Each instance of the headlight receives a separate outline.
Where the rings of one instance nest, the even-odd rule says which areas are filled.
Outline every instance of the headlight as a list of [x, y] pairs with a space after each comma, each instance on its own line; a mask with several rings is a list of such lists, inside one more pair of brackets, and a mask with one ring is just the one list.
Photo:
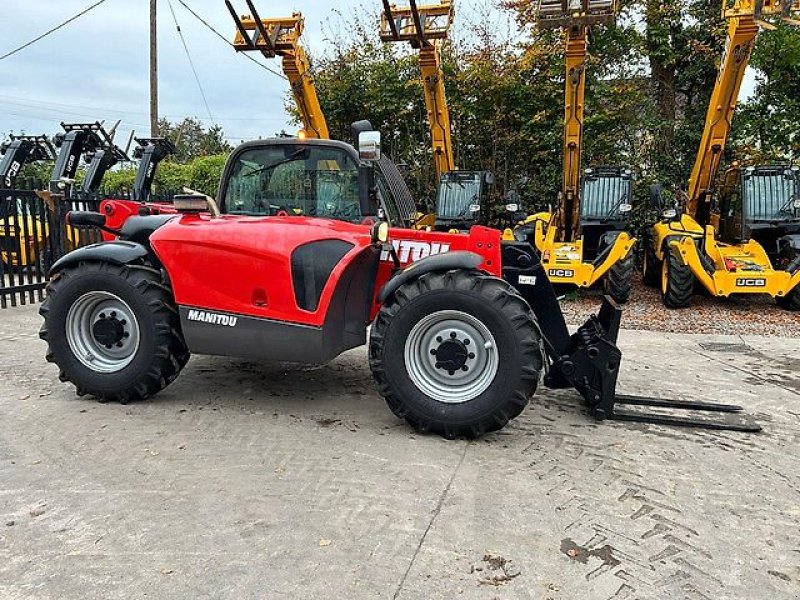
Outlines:
[[389, 236], [389, 224], [384, 221], [375, 224], [372, 229], [372, 240], [373, 244], [382, 243], [387, 243]]

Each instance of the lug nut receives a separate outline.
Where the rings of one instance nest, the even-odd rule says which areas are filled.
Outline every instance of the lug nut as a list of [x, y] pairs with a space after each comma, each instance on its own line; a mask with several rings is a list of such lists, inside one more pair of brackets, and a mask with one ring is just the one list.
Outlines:
[[111, 314], [111, 318], [116, 318], [117, 314], [115, 311], [112, 311]]
[[454, 339], [458, 336], [457, 335], [455, 332], [451, 332], [450, 334], [450, 338], [453, 339]]
[[463, 342], [465, 346], [470, 344], [470, 340], [465, 338]]
[[475, 354], [471, 352], [468, 354], [468, 358], [470, 359], [474, 359], [475, 358]]
[[122, 348], [123, 347], [123, 343], [121, 342], [119, 342], [115, 345], [119, 348]]
[[100, 313], [99, 315], [99, 319], [103, 320], [103, 319], [107, 318], [106, 317], [105, 313]]
[[124, 319], [123, 318], [120, 322], [123, 326], [127, 325], [127, 321]]
[[448, 372], [450, 376], [453, 376], [455, 373], [455, 371], [451, 370], [448, 371]]
[[436, 339], [437, 342], [440, 343], [444, 340], [442, 338], [441, 336], [437, 336]]
[[432, 355], [436, 355], [437, 354], [437, 350], [432, 348], [430, 351], [431, 356]]
[[435, 366], [437, 369], [441, 369], [442, 367], [441, 363], [437, 362], [435, 365]]
[[128, 332], [123, 332], [123, 338], [128, 338], [130, 337], [130, 333]]
[[467, 365], [463, 365], [461, 369], [465, 372], [469, 369]]

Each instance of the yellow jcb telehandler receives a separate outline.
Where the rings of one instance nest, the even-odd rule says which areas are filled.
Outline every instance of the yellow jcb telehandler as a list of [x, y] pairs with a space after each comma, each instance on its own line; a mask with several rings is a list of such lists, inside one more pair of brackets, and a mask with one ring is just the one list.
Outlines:
[[722, 15], [729, 23], [728, 37], [717, 80], [710, 100], [700, 145], [684, 202], [667, 207], [657, 189], [652, 191], [652, 200], [662, 217], [646, 233], [643, 276], [646, 282], [660, 287], [663, 303], [670, 308], [689, 307], [697, 281], [714, 297], [726, 297], [736, 294], [767, 294], [775, 298], [779, 305], [790, 310], [800, 310], [800, 172], [790, 165], [732, 166], [718, 179], [717, 175], [730, 130], [740, 88], [760, 28], [775, 28], [771, 21], [778, 19], [792, 25], [800, 25], [800, 0], [723, 0]]
[[541, 212], [531, 216], [517, 226], [514, 236], [530, 235], [541, 255], [546, 272], [552, 283], [588, 288], [602, 281], [605, 293], [619, 303], [626, 302], [630, 295], [635, 268], [633, 250], [636, 240], [627, 231], [630, 225], [633, 197], [633, 174], [629, 168], [617, 166], [604, 166], [582, 169], [586, 78], [587, 36], [589, 26], [614, 24], [618, 10], [617, 0], [539, 0], [535, 15], [537, 26], [544, 29], [560, 28], [564, 31], [566, 64], [562, 186], [557, 207], [553, 213]]

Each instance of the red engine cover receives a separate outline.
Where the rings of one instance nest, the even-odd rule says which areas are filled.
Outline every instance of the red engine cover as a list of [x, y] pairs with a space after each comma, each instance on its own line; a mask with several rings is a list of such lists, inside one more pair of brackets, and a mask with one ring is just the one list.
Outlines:
[[[154, 250], [170, 275], [177, 304], [313, 326], [322, 326], [339, 275], [371, 242], [370, 226], [318, 218], [296, 217], [256, 217], [228, 216], [212, 219], [206, 215], [184, 215], [158, 229], [150, 238]], [[495, 275], [501, 275], [500, 232], [477, 226], [467, 235], [397, 229], [391, 229], [390, 237], [403, 266], [432, 254], [458, 250], [472, 251], [486, 258], [480, 268]], [[322, 293], [316, 311], [311, 312], [298, 308], [292, 281], [291, 257], [294, 251], [305, 244], [322, 240], [339, 240], [352, 244], [352, 248], [335, 267]], [[391, 276], [395, 266], [387, 248], [382, 254], [375, 287], [375, 296]], [[372, 318], [380, 307], [373, 305]]]

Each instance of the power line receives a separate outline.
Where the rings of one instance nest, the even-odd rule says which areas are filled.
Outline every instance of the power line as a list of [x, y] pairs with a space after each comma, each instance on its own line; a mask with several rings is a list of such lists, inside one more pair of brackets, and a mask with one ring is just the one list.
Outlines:
[[88, 7], [77, 14], [30, 41], [8, 52], [0, 57], [0, 61], [1, 61], [23, 50], [69, 24], [105, 2], [107, 0], [100, 0]]
[[179, 36], [181, 40], [188, 60], [192, 70], [201, 95], [206, 109], [210, 118], [212, 125], [217, 126], [212, 113], [204, 90], [184, 36], [177, 19], [172, 2], [171, 0], [168, 0], [168, 4]]
[[[205, 26], [228, 45], [232, 47], [234, 46], [231, 42], [191, 8], [187, 4], [184, 0], [177, 0], [180, 4]], [[283, 74], [258, 61], [249, 54], [243, 52], [243, 56], [263, 69], [283, 79], [288, 81], [288, 78]]]

